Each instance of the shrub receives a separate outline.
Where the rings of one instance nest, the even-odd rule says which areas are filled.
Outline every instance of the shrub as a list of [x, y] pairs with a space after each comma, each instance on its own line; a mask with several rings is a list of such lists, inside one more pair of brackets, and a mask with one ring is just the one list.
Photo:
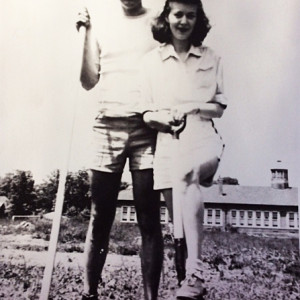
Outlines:
[[132, 224], [115, 222], [112, 227], [111, 234], [110, 236], [112, 240], [128, 241], [131, 242], [137, 237], [140, 236], [140, 232], [137, 224]]
[[35, 229], [31, 232], [34, 238], [41, 238], [48, 241], [50, 238], [52, 224], [48, 220], [40, 219], [38, 220], [34, 220], [33, 223], [35, 227]]
[[225, 226], [225, 231], [232, 233], [238, 233], [238, 228], [233, 226], [232, 224], [227, 223]]
[[114, 253], [117, 253], [125, 255], [133, 255], [138, 254], [140, 249], [141, 239], [140, 232], [137, 224], [119, 223], [115, 222], [112, 227], [110, 238], [109, 250]]
[[88, 223], [84, 218], [79, 215], [71, 218], [63, 218], [61, 224], [59, 239], [60, 244], [61, 243], [65, 243], [72, 242], [76, 244], [80, 243], [84, 243], [87, 231]]
[[286, 267], [284, 271], [287, 273], [288, 273], [298, 278], [300, 278], [300, 261], [298, 260], [299, 261], [294, 261], [289, 263]]

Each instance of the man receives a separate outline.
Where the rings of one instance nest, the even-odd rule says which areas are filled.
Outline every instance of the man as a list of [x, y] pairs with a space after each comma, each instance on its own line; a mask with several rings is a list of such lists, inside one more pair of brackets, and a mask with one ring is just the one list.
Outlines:
[[110, 10], [104, 7], [102, 11], [96, 8], [85, 9], [79, 13], [77, 28], [82, 25], [86, 27], [86, 32], [81, 74], [81, 82], [83, 87], [88, 90], [94, 87], [99, 83], [99, 107], [93, 130], [93, 138], [94, 142], [91, 169], [91, 192], [92, 198], [91, 217], [85, 245], [84, 293], [82, 299], [97, 299], [97, 289], [107, 254], [110, 231], [115, 215], [119, 187], [124, 166], [128, 157], [132, 176], [134, 200], [138, 222], [142, 238], [141, 262], [144, 286], [145, 299], [157, 299], [158, 289], [163, 257], [163, 244], [160, 223], [160, 211], [159, 194], [153, 190], [153, 177], [152, 162], [156, 136], [156, 132], [147, 127], [143, 122], [143, 118], [138, 80], [138, 69], [140, 60], [145, 53], [154, 48], [156, 44], [152, 38], [150, 26], [151, 17], [150, 11], [143, 6], [141, 0], [120, 0], [119, 5]]

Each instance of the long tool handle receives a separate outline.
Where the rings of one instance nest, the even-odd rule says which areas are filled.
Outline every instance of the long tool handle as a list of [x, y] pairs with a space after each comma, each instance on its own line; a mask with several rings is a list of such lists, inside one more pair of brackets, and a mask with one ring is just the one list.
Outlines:
[[178, 185], [178, 178], [177, 173], [176, 166], [180, 160], [179, 149], [179, 139], [175, 138], [174, 137], [173, 150], [174, 151], [173, 158], [173, 165], [174, 169], [172, 173], [173, 177], [172, 196], [173, 212], [174, 234], [174, 238], [176, 239], [180, 239], [184, 237], [183, 222], [182, 216], [181, 199], [181, 193], [180, 189]]
[[179, 162], [183, 159], [180, 156], [180, 145], [179, 136], [181, 132], [185, 129], [186, 123], [186, 116], [181, 125], [177, 129], [177, 130], [173, 132], [173, 158], [172, 160], [173, 170], [172, 174], [173, 178], [172, 194], [173, 212], [174, 234], [174, 239], [180, 239], [184, 238], [184, 232], [182, 214], [182, 193], [180, 185], [179, 187], [180, 182], [178, 180], [181, 174], [178, 174], [181, 170], [177, 167]]
[[[40, 300], [44, 300], [48, 299], [51, 283], [52, 275], [54, 267], [57, 246], [61, 220], [63, 208], [65, 189], [66, 179], [68, 171], [71, 151], [72, 145], [74, 124], [75, 120], [75, 113], [76, 109], [75, 108], [71, 124], [71, 131], [70, 129], [68, 148], [65, 167], [61, 169], [59, 175], [59, 179], [58, 190], [56, 196], [56, 201], [54, 215], [51, 232], [48, 251], [47, 255], [46, 264], [43, 277], [41, 292], [40, 296]], [[84, 43], [86, 32], [85, 26], [81, 26], [79, 30], [81, 42]]]

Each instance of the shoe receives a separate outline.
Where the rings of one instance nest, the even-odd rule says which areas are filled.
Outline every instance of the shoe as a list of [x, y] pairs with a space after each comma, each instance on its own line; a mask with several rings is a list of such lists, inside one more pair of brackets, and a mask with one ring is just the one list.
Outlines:
[[83, 294], [82, 297], [82, 299], [80, 300], [98, 300], [98, 296], [96, 295]]
[[203, 296], [207, 293], [206, 289], [203, 286], [204, 280], [198, 277], [194, 274], [190, 275], [187, 275], [186, 279], [182, 282], [181, 286], [178, 290], [176, 294], [176, 299], [179, 300], [187, 299], [194, 300], [204, 300]]

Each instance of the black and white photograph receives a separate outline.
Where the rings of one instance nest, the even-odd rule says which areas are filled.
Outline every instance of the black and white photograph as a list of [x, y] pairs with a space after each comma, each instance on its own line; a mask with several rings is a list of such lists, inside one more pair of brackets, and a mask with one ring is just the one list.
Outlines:
[[15, 300], [104, 300], [108, 299], [125, 300], [295, 300], [300, 299], [299, 165], [299, 102], [300, 4], [297, 0], [28, 0], [0, 0], [0, 70], [0, 299]]

